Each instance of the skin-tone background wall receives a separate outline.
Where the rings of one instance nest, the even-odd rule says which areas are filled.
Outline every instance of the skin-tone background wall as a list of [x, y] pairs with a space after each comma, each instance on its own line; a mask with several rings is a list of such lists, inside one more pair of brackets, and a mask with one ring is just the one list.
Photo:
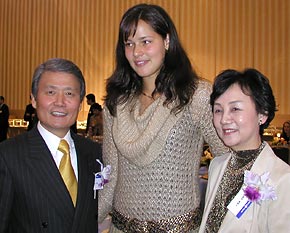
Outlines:
[[[84, 73], [87, 85], [87, 93], [94, 93], [98, 102], [102, 104], [102, 98], [105, 93], [105, 82], [112, 72], [114, 65], [114, 53], [118, 32], [118, 25], [123, 14], [130, 6], [143, 2], [158, 4], [163, 7], [171, 16], [176, 25], [180, 37], [194, 67], [202, 77], [212, 81], [215, 76], [221, 71], [228, 68], [241, 69], [248, 67], [257, 68], [269, 78], [276, 97], [279, 110], [273, 124], [281, 126], [285, 119], [290, 119], [290, 58], [290, 0], [154, 0], [150, 1], [128, 0], [26, 0], [0, 0], [0, 95], [5, 96], [5, 101], [10, 107], [11, 117], [22, 118], [25, 107], [29, 102], [30, 85], [33, 72], [36, 66], [51, 57], [61, 57], [69, 59], [76, 63]], [[85, 120], [89, 106], [84, 102], [78, 120]]]

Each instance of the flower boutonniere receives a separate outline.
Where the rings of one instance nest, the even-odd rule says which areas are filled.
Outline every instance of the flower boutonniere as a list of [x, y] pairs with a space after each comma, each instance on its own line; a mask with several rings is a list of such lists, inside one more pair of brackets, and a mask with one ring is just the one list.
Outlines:
[[266, 172], [261, 175], [256, 174], [250, 171], [246, 170], [244, 174], [244, 184], [240, 190], [227, 207], [238, 219], [243, 215], [253, 202], [260, 205], [262, 201], [269, 200], [276, 200], [277, 198], [274, 188], [267, 183], [270, 173]]
[[103, 189], [104, 185], [108, 183], [110, 178], [111, 168], [110, 164], [104, 167], [102, 163], [101, 163], [99, 159], [95, 160], [101, 165], [101, 171], [97, 173], [94, 174], [95, 178], [94, 187], [93, 186], [94, 194], [94, 200], [96, 197], [96, 190], [98, 190]]
[[244, 174], [244, 184], [243, 188], [244, 194], [251, 202], [256, 202], [260, 205], [262, 201], [267, 200], [276, 200], [277, 198], [274, 188], [268, 184], [266, 183], [268, 182], [270, 173], [268, 172], [263, 173], [265, 174], [259, 175], [254, 173], [250, 171], [246, 170]]

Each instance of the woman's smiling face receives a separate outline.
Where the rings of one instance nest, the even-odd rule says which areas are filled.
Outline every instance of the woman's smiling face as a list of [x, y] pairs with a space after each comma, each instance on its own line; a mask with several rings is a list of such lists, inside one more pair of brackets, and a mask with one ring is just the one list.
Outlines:
[[220, 138], [223, 140], [224, 144], [228, 146], [237, 151], [240, 150], [245, 150], [254, 149], [258, 148], [261, 142], [261, 138], [259, 132], [259, 124], [265, 122], [267, 118], [263, 115], [257, 113], [254, 101], [252, 100], [251, 96], [247, 95], [243, 92], [238, 84], [233, 84], [214, 102], [213, 113], [214, 125]]
[[139, 20], [136, 30], [136, 32], [133, 36], [132, 33], [125, 42], [125, 55], [129, 63], [132, 68], [140, 77], [145, 78], [151, 78], [155, 79], [159, 73], [164, 61], [166, 51], [169, 45], [169, 38], [164, 39], [157, 33], [153, 29], [149, 24], [142, 20]]

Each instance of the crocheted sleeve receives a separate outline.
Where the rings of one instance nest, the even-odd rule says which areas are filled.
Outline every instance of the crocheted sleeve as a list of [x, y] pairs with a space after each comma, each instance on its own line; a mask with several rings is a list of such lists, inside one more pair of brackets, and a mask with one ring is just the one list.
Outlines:
[[[213, 125], [213, 117], [210, 102], [210, 95], [212, 91], [212, 87], [210, 82], [206, 80], [202, 80], [199, 82], [199, 86], [194, 97], [198, 99], [193, 101], [194, 105], [191, 107], [200, 109], [199, 110], [199, 115], [200, 127], [201, 133], [203, 136], [204, 141], [209, 145], [211, 152], [214, 156], [219, 156], [221, 155], [229, 152], [229, 148], [224, 145], [220, 138], [219, 138]], [[197, 108], [196, 103], [199, 103]]]
[[116, 185], [117, 179], [117, 172], [118, 174], [117, 167], [118, 161], [117, 150], [114, 143], [112, 135], [113, 116], [109, 112], [109, 110], [105, 107], [103, 111], [104, 116], [103, 129], [103, 158], [104, 166], [111, 165], [111, 173], [109, 183], [105, 184], [103, 190], [99, 190], [98, 197], [98, 221], [101, 223], [107, 216], [111, 210], [113, 201], [114, 190]]

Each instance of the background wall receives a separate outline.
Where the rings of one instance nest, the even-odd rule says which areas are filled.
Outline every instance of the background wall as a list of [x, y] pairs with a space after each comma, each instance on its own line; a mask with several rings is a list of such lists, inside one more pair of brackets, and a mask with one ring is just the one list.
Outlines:
[[[175, 23], [181, 39], [194, 67], [202, 77], [212, 81], [221, 70], [228, 68], [242, 69], [246, 67], [256, 67], [269, 78], [278, 104], [279, 110], [273, 123], [279, 125], [285, 120], [290, 118], [290, 107], [289, 103], [290, 95], [290, 67], [289, 63], [290, 49], [289, 45], [290, 31], [290, 0], [153, 0], [149, 1], [127, 0], [0, 0], [0, 95], [5, 96], [6, 102], [9, 106], [13, 117], [22, 118], [25, 107], [29, 100], [31, 78], [35, 67], [50, 57], [62, 57], [74, 61], [83, 71], [87, 85], [87, 93], [95, 93], [98, 102], [102, 104], [102, 98], [105, 93], [105, 82], [112, 72], [114, 65], [114, 52], [118, 31], [118, 26], [121, 16], [129, 7], [138, 3], [145, 2], [158, 4], [165, 8]], [[78, 120], [85, 120], [89, 106], [84, 102]]]

